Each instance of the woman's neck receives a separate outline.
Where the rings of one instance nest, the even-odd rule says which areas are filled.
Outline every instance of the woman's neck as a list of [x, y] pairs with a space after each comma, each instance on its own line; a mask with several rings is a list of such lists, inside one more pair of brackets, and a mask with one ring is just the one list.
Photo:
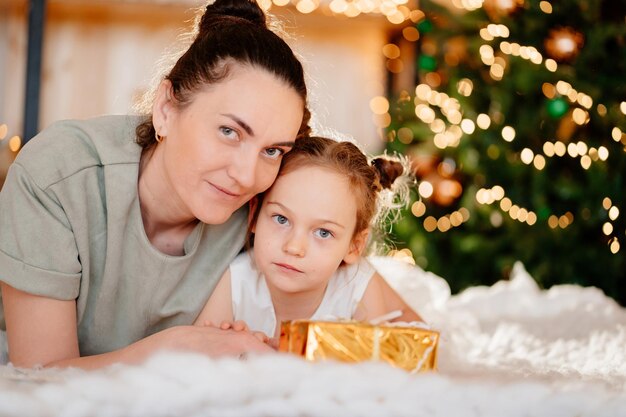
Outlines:
[[142, 154], [139, 169], [138, 193], [144, 230], [152, 245], [160, 251], [170, 255], [183, 255], [183, 243], [198, 222], [179, 199], [172, 197], [177, 195], [164, 171], [162, 155], [158, 146]]

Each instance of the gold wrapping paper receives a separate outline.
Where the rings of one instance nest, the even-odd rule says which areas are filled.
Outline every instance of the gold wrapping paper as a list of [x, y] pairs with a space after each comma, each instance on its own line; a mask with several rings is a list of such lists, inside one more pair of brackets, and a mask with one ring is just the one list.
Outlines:
[[381, 360], [411, 372], [436, 370], [437, 349], [439, 338], [439, 332], [416, 327], [408, 327], [377, 325], [359, 322], [340, 322], [297, 320], [282, 322], [279, 346], [279, 351], [294, 353], [312, 361], [324, 359], [332, 359], [347, 362], [356, 362], [370, 360]]

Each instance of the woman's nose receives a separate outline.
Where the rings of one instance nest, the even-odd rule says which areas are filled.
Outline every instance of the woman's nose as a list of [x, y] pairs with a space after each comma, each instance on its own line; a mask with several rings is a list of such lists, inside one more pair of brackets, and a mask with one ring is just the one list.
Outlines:
[[256, 171], [258, 162], [257, 153], [256, 151], [246, 150], [233, 155], [234, 159], [231, 164], [229, 171], [229, 175], [243, 188], [252, 188], [256, 180]]

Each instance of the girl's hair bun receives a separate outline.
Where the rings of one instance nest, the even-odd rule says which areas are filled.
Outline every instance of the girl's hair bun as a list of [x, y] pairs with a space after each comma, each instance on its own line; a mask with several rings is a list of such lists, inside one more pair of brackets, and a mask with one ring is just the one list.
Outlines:
[[380, 157], [371, 160], [371, 164], [375, 169], [378, 174], [380, 184], [383, 189], [390, 189], [394, 182], [399, 176], [403, 175], [404, 169], [403, 164], [397, 161]]
[[206, 23], [208, 23], [219, 16], [228, 16], [240, 18], [248, 21], [252, 23], [263, 27], [267, 27], [266, 20], [266, 16], [264, 12], [256, 2], [255, 0], [216, 0], [206, 6], [206, 9], [204, 15], [201, 20], [200, 29], [202, 30]]

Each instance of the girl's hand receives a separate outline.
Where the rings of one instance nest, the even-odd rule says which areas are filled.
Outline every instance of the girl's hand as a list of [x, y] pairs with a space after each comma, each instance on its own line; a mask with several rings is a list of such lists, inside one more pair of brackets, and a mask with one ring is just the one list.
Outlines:
[[232, 322], [224, 321], [220, 324], [219, 328], [223, 330], [227, 330], [232, 329], [236, 331], [249, 331], [249, 327], [248, 326], [244, 321], [239, 320]]
[[267, 342], [269, 346], [273, 348], [274, 350], [278, 350], [279, 348], [279, 340], [281, 339], [274, 337], [276, 338], [269, 338], [268, 342]]
[[204, 321], [203, 326], [217, 327], [222, 330], [233, 330], [239, 332], [249, 332], [260, 341], [269, 345], [270, 339], [265, 333], [258, 331], [250, 331], [249, 326], [243, 321], [239, 320], [234, 322], [224, 321], [218, 326], [214, 326], [211, 321]]

